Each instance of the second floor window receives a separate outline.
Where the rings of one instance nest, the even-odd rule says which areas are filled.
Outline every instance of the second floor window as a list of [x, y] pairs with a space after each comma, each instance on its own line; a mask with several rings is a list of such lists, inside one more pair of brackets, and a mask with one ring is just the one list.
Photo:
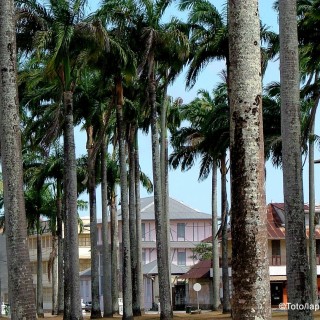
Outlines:
[[142, 249], [142, 264], [145, 265], [146, 263], [146, 250], [144, 249]]
[[186, 264], [186, 251], [178, 251], [177, 256], [178, 261], [178, 265], [183, 266], [187, 265]]
[[281, 265], [281, 253], [280, 244], [280, 240], [272, 240], [272, 265]]
[[185, 237], [185, 223], [178, 223], [177, 226], [177, 234], [178, 240], [181, 239], [183, 239], [184, 241]]
[[79, 246], [82, 247], [90, 247], [91, 245], [90, 239], [90, 235], [88, 234], [81, 234], [83, 235], [79, 235]]

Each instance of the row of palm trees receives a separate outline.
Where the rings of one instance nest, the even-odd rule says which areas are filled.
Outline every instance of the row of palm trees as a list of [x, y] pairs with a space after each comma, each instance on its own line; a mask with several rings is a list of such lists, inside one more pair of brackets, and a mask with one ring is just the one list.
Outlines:
[[[231, 191], [231, 219], [233, 243], [233, 267], [234, 301], [245, 301], [232, 305], [235, 319], [256, 316], [270, 319], [268, 268], [265, 257], [267, 250], [265, 221], [264, 174], [264, 152], [291, 174], [289, 155], [281, 152], [279, 96], [275, 95], [276, 87], [271, 85], [268, 96], [262, 97], [261, 76], [269, 60], [278, 53], [279, 39], [260, 24], [256, 6], [247, 6], [245, 0], [229, 3], [228, 14], [220, 14], [210, 2], [203, 0], [182, 0], [179, 6], [181, 10], [189, 10], [187, 24], [174, 18], [168, 23], [163, 23], [163, 17], [171, 2], [142, 0], [103, 1], [96, 12], [85, 18], [86, 1], [51, 0], [46, 5], [34, 0], [18, 0], [14, 9], [12, 0], [0, 6], [0, 12], [5, 13], [1, 28], [0, 42], [3, 74], [12, 77], [4, 82], [15, 84], [17, 71], [23, 134], [23, 146], [45, 159], [41, 165], [45, 174], [36, 192], [50, 183], [54, 185], [56, 205], [56, 228], [53, 234], [57, 239], [57, 264], [59, 288], [55, 290], [55, 314], [62, 305], [65, 319], [82, 319], [79, 288], [78, 219], [77, 197], [86, 185], [89, 195], [91, 246], [92, 304], [91, 318], [102, 317], [99, 303], [96, 225], [96, 185], [101, 182], [103, 198], [103, 224], [107, 224], [109, 206], [111, 219], [111, 249], [104, 243], [103, 253], [104, 277], [104, 316], [117, 313], [118, 279], [115, 192], [116, 178], [121, 186], [122, 241], [124, 320], [143, 313], [141, 258], [140, 190], [139, 152], [137, 134], [139, 129], [147, 131], [151, 127], [153, 177], [161, 319], [172, 319], [172, 305], [169, 275], [168, 206], [168, 147], [167, 128], [172, 132], [172, 143], [175, 149], [170, 158], [171, 166], [187, 169], [194, 164], [195, 157], [200, 154], [202, 158], [200, 177], [205, 179], [212, 170], [213, 231], [217, 225], [216, 190], [216, 171], [219, 165], [222, 175], [222, 238], [225, 245], [228, 209], [226, 191], [227, 151], [230, 147]], [[26, 237], [22, 185], [23, 178], [20, 145], [17, 91], [14, 84], [10, 90], [1, 90], [1, 148], [8, 242], [9, 270], [15, 270], [9, 275], [12, 313], [16, 319], [35, 319], [35, 309], [33, 304], [31, 275], [27, 267], [27, 249], [22, 239]], [[316, 36], [310, 30], [314, 23], [311, 13], [318, 11], [316, 0], [299, 1], [298, 11], [301, 51], [301, 69], [306, 80], [306, 105], [313, 105], [307, 111], [307, 140], [318, 100]], [[167, 94], [167, 88], [184, 66], [188, 65], [186, 86], [192, 87], [203, 67], [216, 58], [226, 60], [225, 82], [215, 89], [212, 96], [203, 90], [190, 105], [182, 106], [180, 101], [172, 101]], [[305, 235], [302, 231], [299, 256], [293, 253], [287, 277], [292, 279], [288, 291], [290, 302], [308, 301], [308, 271], [306, 266]], [[79, 161], [86, 163], [85, 176], [77, 180], [77, 161], [75, 155], [74, 126], [81, 123], [87, 134], [87, 157]], [[288, 233], [304, 215], [297, 203], [297, 194], [302, 191], [302, 186], [296, 181], [292, 200], [285, 194]], [[296, 178], [301, 175], [297, 160], [301, 155], [299, 116], [297, 110], [294, 114], [296, 141]], [[301, 296], [292, 276], [299, 268], [303, 262], [305, 285]], [[63, 137], [63, 157], [52, 154], [52, 143]], [[214, 309], [219, 307], [218, 277], [214, 276]], [[214, 231], [214, 274], [218, 275], [217, 242]], [[285, 0], [291, 10], [280, 8], [296, 20], [294, 1]], [[224, 285], [224, 311], [230, 310], [228, 286]], [[52, 156], [60, 161], [59, 170], [49, 170], [48, 165]], [[288, 147], [291, 142], [288, 133], [282, 132], [282, 143]], [[119, 164], [119, 173], [106, 169], [107, 164]], [[182, 119], [190, 122], [190, 127], [177, 129]], [[288, 243], [291, 250], [299, 248], [293, 238]], [[298, 319], [302, 313], [291, 311], [290, 319]], [[26, 291], [17, 293], [21, 281], [26, 284]], [[281, 103], [287, 99], [281, 84]], [[223, 261], [227, 270], [227, 254], [224, 250]], [[103, 238], [108, 239], [107, 228], [103, 227]], [[19, 59], [19, 69], [15, 65], [16, 51]], [[107, 156], [108, 145], [112, 145], [112, 154]], [[13, 21], [14, 13], [17, 22], [15, 35]], [[282, 75], [282, 84], [291, 77]], [[11, 30], [9, 40], [3, 30]], [[16, 34], [17, 50], [12, 46]], [[266, 47], [260, 50], [261, 38]], [[41, 315], [41, 302], [36, 311]], [[225, 284], [229, 274], [223, 273]], [[62, 222], [65, 236], [62, 242]], [[111, 275], [107, 272], [111, 260]], [[18, 143], [13, 145], [13, 135]], [[33, 188], [37, 183], [31, 178]], [[285, 184], [285, 189], [291, 188], [290, 184]], [[11, 48], [10, 55], [4, 48]], [[16, 238], [17, 229], [21, 238]], [[63, 290], [63, 275], [66, 282]], [[282, 128], [290, 126], [284, 122]], [[17, 108], [4, 108], [9, 105]]]

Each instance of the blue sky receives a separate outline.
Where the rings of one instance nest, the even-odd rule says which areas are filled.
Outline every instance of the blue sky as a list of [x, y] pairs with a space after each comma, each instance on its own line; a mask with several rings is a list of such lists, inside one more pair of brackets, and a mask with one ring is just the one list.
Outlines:
[[[170, 196], [187, 204], [194, 208], [207, 213], [211, 213], [211, 178], [209, 177], [206, 181], [198, 182], [199, 165], [197, 163], [194, 168], [185, 173], [178, 170], [169, 170], [169, 188]], [[201, 73], [193, 89], [189, 91], [185, 91], [185, 75], [183, 72], [169, 89], [169, 94], [174, 98], [181, 97], [186, 104], [196, 97], [196, 94], [199, 89], [205, 89], [211, 92], [215, 85], [220, 81], [219, 74], [224, 67], [224, 62], [213, 62]], [[272, 167], [271, 163], [266, 163], [266, 169], [267, 173], [266, 178], [266, 197], [267, 203], [272, 202], [283, 202], [282, 175], [282, 170]], [[140, 158], [142, 170], [152, 178], [151, 149], [151, 137], [140, 134]], [[278, 19], [277, 14], [272, 8], [273, 1], [264, 0], [260, 2], [260, 17], [263, 23], [269, 26], [271, 30], [278, 32]], [[270, 63], [265, 76], [264, 84], [273, 81], [279, 81], [279, 70], [278, 61]], [[304, 188], [305, 202], [308, 202], [308, 161], [305, 161], [304, 170]], [[85, 139], [81, 134], [77, 134], [76, 145], [77, 143], [77, 154], [85, 153]], [[97, 208], [99, 218], [101, 215], [101, 198], [98, 190]], [[168, 17], [176, 15], [177, 11], [173, 5], [167, 13]], [[217, 0], [213, 2], [219, 10], [226, 1]], [[315, 176], [318, 177], [320, 172], [319, 165], [315, 165]], [[150, 196], [142, 188], [141, 193], [141, 197]], [[319, 198], [317, 187], [315, 193], [317, 202]], [[317, 150], [316, 158], [320, 158], [318, 147]], [[95, 2], [91, 7], [93, 9], [97, 8]], [[87, 200], [88, 196], [81, 196]], [[219, 207], [221, 202], [218, 202]]]

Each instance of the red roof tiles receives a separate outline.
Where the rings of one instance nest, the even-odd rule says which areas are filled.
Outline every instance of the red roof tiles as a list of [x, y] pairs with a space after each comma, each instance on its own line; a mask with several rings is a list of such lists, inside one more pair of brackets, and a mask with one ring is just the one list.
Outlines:
[[[268, 239], [270, 240], [285, 239], [285, 234], [284, 213], [284, 203], [272, 203], [267, 206], [267, 223]], [[316, 228], [315, 233], [315, 237], [320, 240], [320, 230]], [[212, 235], [201, 242], [212, 243]], [[305, 212], [308, 213], [309, 207], [306, 203], [304, 207]], [[228, 240], [231, 240], [231, 233], [229, 229], [228, 236]], [[316, 207], [316, 212], [319, 212], [319, 207]], [[307, 228], [306, 232], [309, 237], [309, 231]], [[282, 218], [279, 216], [282, 215]]]
[[212, 267], [212, 260], [204, 260], [202, 261], [201, 261], [192, 267], [191, 268], [188, 272], [184, 274], [179, 277], [181, 279], [193, 279], [206, 278], [208, 277], [210, 272], [210, 268]]

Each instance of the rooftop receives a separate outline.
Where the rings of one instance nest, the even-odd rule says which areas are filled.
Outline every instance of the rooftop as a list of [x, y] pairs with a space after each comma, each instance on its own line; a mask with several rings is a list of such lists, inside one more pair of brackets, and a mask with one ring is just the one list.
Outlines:
[[210, 273], [210, 269], [212, 266], [212, 260], [203, 260], [198, 263], [190, 268], [190, 270], [178, 278], [183, 279], [195, 279], [206, 278], [208, 277]]

